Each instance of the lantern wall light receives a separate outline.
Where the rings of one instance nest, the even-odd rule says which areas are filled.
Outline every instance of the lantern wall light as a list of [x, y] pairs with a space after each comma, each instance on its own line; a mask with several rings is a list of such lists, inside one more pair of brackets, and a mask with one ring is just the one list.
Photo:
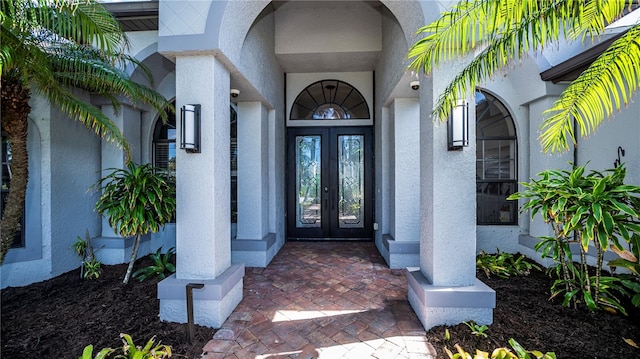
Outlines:
[[465, 147], [469, 146], [469, 119], [468, 108], [469, 106], [467, 102], [463, 100], [458, 100], [452, 110], [447, 122], [448, 150], [450, 151], [461, 150]]
[[200, 143], [201, 135], [200, 137], [201, 108], [201, 104], [186, 104], [181, 109], [180, 132], [181, 132], [180, 143], [180, 148], [190, 153], [200, 153]]

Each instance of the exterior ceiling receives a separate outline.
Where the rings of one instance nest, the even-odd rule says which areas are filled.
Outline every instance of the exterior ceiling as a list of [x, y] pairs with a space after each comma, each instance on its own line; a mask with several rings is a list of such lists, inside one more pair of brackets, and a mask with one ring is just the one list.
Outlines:
[[299, 73], [312, 72], [332, 72], [371, 71], [375, 69], [375, 64], [379, 56], [379, 52], [341, 52], [339, 53], [310, 53], [288, 54], [277, 54], [276, 57], [284, 72], [295, 72]]
[[275, 16], [275, 52], [277, 60], [284, 71], [289, 73], [363, 71], [374, 71], [382, 49], [382, 4], [378, 1], [289, 1], [272, 3], [272, 7], [264, 10], [273, 12]]
[[107, 3], [103, 3], [104, 7], [116, 17], [125, 31], [149, 31], [158, 30], [158, 11], [159, 7], [158, 0], [154, 0], [150, 1], [113, 2]]

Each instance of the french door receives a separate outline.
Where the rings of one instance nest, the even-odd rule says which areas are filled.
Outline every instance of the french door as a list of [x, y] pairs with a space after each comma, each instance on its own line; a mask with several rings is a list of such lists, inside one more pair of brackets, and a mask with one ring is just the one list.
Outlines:
[[371, 240], [373, 232], [373, 140], [371, 127], [306, 127], [288, 129], [288, 136], [287, 193], [288, 197], [287, 220], [289, 240], [351, 240]]

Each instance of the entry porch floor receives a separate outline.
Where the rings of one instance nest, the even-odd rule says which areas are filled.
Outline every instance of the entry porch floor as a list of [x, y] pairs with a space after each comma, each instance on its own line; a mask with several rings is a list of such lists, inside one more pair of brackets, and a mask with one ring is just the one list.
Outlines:
[[372, 242], [287, 242], [267, 268], [247, 268], [244, 284], [243, 300], [204, 348], [203, 358], [383, 358], [435, 358], [435, 350], [427, 341], [424, 329], [408, 303], [405, 270], [390, 270]]

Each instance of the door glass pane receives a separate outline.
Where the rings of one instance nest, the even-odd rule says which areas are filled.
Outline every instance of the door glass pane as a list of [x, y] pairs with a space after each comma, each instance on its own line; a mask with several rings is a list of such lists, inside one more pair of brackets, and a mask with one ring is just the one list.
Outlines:
[[364, 136], [360, 135], [340, 135], [338, 138], [338, 189], [339, 211], [338, 216], [340, 228], [364, 228]]
[[295, 146], [296, 156], [296, 227], [301, 228], [321, 227], [321, 137], [316, 135], [309, 136], [296, 136]]

